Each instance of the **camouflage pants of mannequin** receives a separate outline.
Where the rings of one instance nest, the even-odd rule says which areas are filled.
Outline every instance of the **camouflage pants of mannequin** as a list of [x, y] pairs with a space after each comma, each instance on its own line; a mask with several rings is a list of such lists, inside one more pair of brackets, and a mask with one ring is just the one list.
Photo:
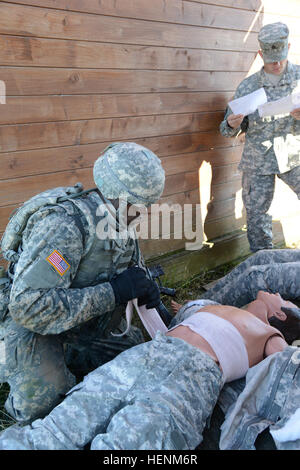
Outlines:
[[64, 401], [55, 408], [48, 416], [22, 428], [13, 425], [0, 434], [0, 449], [65, 450], [82, 450], [90, 442], [92, 450], [124, 449], [129, 450], [149, 449], [154, 450], [178, 450], [193, 449], [201, 442], [203, 429], [214, 408], [223, 384], [221, 371], [210, 356], [180, 339], [166, 336], [159, 332], [153, 340], [137, 346], [122, 353], [112, 361], [91, 372], [84, 380], [70, 391]]
[[241, 263], [225, 276], [221, 279], [210, 289], [205, 294], [201, 295], [201, 299], [210, 299], [215, 301], [224, 305], [232, 305], [238, 307], [242, 307], [255, 299], [259, 290], [275, 293], [279, 292], [284, 299], [289, 300], [300, 300], [300, 249], [281, 249], [277, 250], [262, 250], [257, 252]]
[[[242, 182], [243, 192], [242, 196], [247, 215], [247, 235], [251, 251], [255, 252], [262, 249], [268, 249], [272, 248], [272, 217], [267, 213], [273, 200], [275, 184], [275, 174], [267, 175], [260, 175], [244, 172]], [[300, 165], [287, 172], [276, 175], [284, 182], [295, 192], [300, 200]]]
[[[129, 333], [121, 338], [113, 336], [110, 331], [103, 333], [106, 314], [102, 317], [96, 318], [78, 327], [59, 335], [47, 335], [43, 336], [32, 332], [15, 323], [9, 316], [5, 323], [5, 365], [1, 364], [0, 377], [1, 382], [7, 382], [10, 387], [10, 392], [5, 404], [6, 411], [18, 422], [25, 423], [44, 416], [64, 398], [66, 392], [76, 384], [75, 374], [78, 380], [100, 365], [109, 361], [121, 352], [144, 341], [141, 331], [137, 328], [133, 327]], [[114, 329], [115, 334], [125, 330], [126, 324], [123, 319], [120, 326]]]

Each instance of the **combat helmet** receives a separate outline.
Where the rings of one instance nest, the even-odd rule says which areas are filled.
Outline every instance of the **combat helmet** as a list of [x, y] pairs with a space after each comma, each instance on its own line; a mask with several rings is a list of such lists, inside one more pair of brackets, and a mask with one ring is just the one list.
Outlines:
[[165, 174], [159, 158], [150, 150], [138, 144], [131, 142], [126, 142], [120, 143], [116, 142], [108, 146], [100, 157], [95, 161], [93, 172], [94, 180], [98, 188], [104, 197], [108, 199], [114, 199], [123, 198], [132, 204], [141, 204], [149, 206], [160, 198], [164, 189], [165, 179]]

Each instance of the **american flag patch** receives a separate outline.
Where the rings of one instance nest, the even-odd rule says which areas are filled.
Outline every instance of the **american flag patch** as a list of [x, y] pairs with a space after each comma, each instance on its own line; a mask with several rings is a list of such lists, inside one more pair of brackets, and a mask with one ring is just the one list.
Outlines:
[[62, 277], [70, 267], [70, 266], [67, 262], [60, 254], [57, 250], [54, 250], [46, 259], [55, 269]]

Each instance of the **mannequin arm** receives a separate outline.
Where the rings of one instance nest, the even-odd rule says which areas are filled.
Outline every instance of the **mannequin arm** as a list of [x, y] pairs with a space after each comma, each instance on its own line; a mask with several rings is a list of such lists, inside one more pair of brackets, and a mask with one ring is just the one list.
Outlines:
[[280, 351], [283, 351], [288, 345], [286, 341], [280, 336], [276, 336], [278, 335], [274, 336], [273, 336], [267, 341], [265, 349], [265, 357]]

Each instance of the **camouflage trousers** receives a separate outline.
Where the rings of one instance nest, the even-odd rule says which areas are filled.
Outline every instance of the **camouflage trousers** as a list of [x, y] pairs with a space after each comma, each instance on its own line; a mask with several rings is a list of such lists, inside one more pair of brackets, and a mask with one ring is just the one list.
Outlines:
[[[247, 235], [251, 251], [255, 252], [262, 249], [268, 249], [272, 248], [272, 217], [267, 213], [273, 200], [275, 184], [275, 174], [267, 175], [260, 175], [244, 172], [242, 182], [243, 191], [242, 196], [247, 215]], [[287, 184], [297, 195], [300, 200], [300, 165], [285, 173], [276, 175]]]
[[[137, 327], [132, 327], [129, 333], [121, 337], [114, 337], [109, 330], [103, 332], [102, 325], [103, 321], [101, 317], [93, 319], [80, 326], [59, 335], [40, 335], [32, 332], [15, 323], [9, 316], [5, 323], [4, 341], [5, 345], [5, 363], [0, 365], [0, 381], [9, 383], [10, 392], [5, 404], [6, 411], [18, 422], [25, 423], [44, 416], [64, 398], [66, 392], [76, 384], [75, 375], [78, 381], [85, 375], [100, 365], [109, 361], [121, 352], [144, 341], [141, 331]], [[118, 328], [114, 328], [114, 333], [119, 333], [127, 328], [123, 319]]]
[[205, 294], [201, 295], [201, 299], [210, 299], [215, 301], [224, 305], [232, 305], [238, 307], [242, 307], [255, 299], [259, 290], [275, 293], [279, 292], [284, 299], [289, 300], [295, 300], [300, 299], [300, 249], [280, 249], [278, 250], [262, 250], [257, 252], [241, 263], [225, 276], [221, 279], [210, 289]]
[[214, 408], [223, 384], [221, 371], [211, 357], [180, 339], [163, 335], [159, 331], [153, 340], [127, 350], [108, 363], [91, 372], [84, 380], [70, 391], [64, 401], [55, 408], [48, 416], [22, 428], [15, 425], [0, 433], [0, 449], [75, 450], [84, 449], [89, 442], [92, 450], [124, 449], [129, 450], [178, 450], [193, 449], [201, 442], [203, 429]]

